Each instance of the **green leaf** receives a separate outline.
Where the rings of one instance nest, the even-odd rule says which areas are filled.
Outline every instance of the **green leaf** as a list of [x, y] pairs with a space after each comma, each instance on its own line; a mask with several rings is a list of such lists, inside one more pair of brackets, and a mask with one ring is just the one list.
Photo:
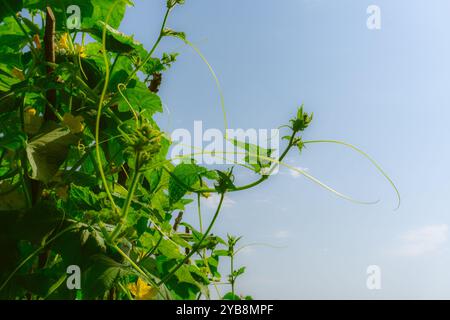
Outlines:
[[167, 8], [171, 9], [172, 8], [178, 4], [181, 5], [185, 3], [185, 0], [167, 0], [167, 4], [166, 2]]
[[162, 239], [158, 247], [158, 252], [159, 250], [160, 254], [168, 258], [169, 259], [179, 259], [183, 258], [183, 256], [180, 251], [178, 246], [176, 245], [172, 242], [168, 240]]
[[201, 175], [206, 173], [208, 170], [195, 164], [186, 164], [182, 163], [175, 168], [169, 181], [169, 200], [171, 204], [178, 202], [188, 191], [187, 187], [191, 187], [198, 182]]
[[290, 120], [292, 127], [293, 132], [298, 132], [303, 131], [309, 126], [313, 119], [313, 113], [309, 114], [305, 112], [304, 111], [304, 106], [303, 104], [298, 108], [296, 118], [294, 118]]
[[212, 255], [206, 259], [206, 263], [205, 264], [205, 259], [202, 259], [196, 260], [196, 265], [200, 268], [207, 268], [208, 272], [211, 271], [213, 277], [220, 279], [221, 275], [218, 271], [219, 263], [219, 256], [215, 255]]
[[105, 239], [101, 233], [93, 228], [78, 222], [75, 229], [62, 235], [61, 237], [56, 240], [52, 246], [52, 250], [60, 254], [65, 265], [77, 265], [86, 270], [90, 264], [91, 256], [95, 255], [102, 254], [106, 251]]
[[186, 35], [184, 32], [180, 32], [173, 30], [169, 28], [165, 28], [162, 33], [163, 36], [168, 37], [174, 37], [180, 39], [185, 42], [186, 42]]
[[177, 244], [184, 248], [188, 248], [191, 249], [191, 245], [179, 235], [178, 234], [174, 234], [172, 237], [172, 240]]
[[24, 17], [19, 18], [23, 21], [26, 26], [33, 34], [37, 34], [37, 35], [41, 34], [42, 30], [38, 27], [38, 25], [34, 23], [29, 19], [25, 17]]
[[24, 0], [24, 7], [31, 9], [36, 9], [45, 10], [45, 6], [49, 6], [53, 9], [55, 16], [57, 25], [57, 29], [62, 30], [66, 29], [66, 22], [69, 17], [66, 10], [69, 6], [74, 5], [78, 6], [80, 8], [82, 21], [81, 22], [81, 28], [89, 28], [96, 25], [100, 21], [105, 21], [112, 6], [117, 3], [114, 8], [108, 21], [108, 24], [114, 28], [118, 28], [125, 14], [127, 2], [131, 3], [128, 1], [92, 0], [88, 1], [84, 0], [49, 0], [45, 1], [37, 0]]
[[231, 292], [227, 293], [225, 296], [224, 294], [223, 300], [241, 300], [241, 298], [240, 297], [236, 295]]
[[[143, 72], [144, 72], [148, 75], [152, 75], [152, 74], [164, 71], [165, 67], [161, 60], [157, 58], [150, 58], [147, 62], [142, 68]], [[141, 58], [144, 58], [142, 55]]]
[[106, 26], [106, 40], [105, 44], [108, 51], [119, 53], [129, 53], [135, 50], [141, 53], [145, 50], [143, 46], [140, 42], [136, 41], [133, 36], [129, 36], [121, 32], [114, 28], [109, 24], [104, 23], [103, 21], [99, 21], [93, 26], [89, 28], [82, 30], [89, 33], [97, 40], [101, 42], [103, 34], [103, 30]]
[[238, 148], [245, 150], [245, 155], [244, 159], [245, 163], [250, 165], [256, 173], [261, 173], [262, 168], [270, 168], [273, 163], [265, 158], [270, 158], [275, 150], [273, 149], [269, 149], [263, 148], [258, 145], [240, 141], [235, 138], [230, 141]]
[[[5, 53], [18, 53], [26, 44], [28, 40], [26, 35], [23, 33], [15, 19], [11, 17], [6, 17], [0, 25], [0, 35], [1, 33], [0, 42], [0, 52]], [[5, 64], [3, 54], [2, 56], [2, 62]]]
[[0, 23], [6, 17], [16, 13], [20, 11], [23, 7], [23, 0], [0, 0]]
[[102, 209], [97, 195], [90, 189], [86, 187], [76, 186], [74, 183], [70, 188], [68, 201], [72, 205], [74, 209], [79, 210], [94, 210], [98, 211]]
[[91, 89], [95, 88], [99, 83], [99, 82], [103, 80], [103, 72], [102, 68], [104, 68], [104, 61], [101, 59], [96, 59], [95, 57], [91, 58], [92, 57], [85, 59], [81, 59], [81, 66], [83, 71], [83, 75], [86, 76], [87, 80], [86, 80], [88, 85]]
[[230, 255], [228, 250], [215, 250], [214, 253], [215, 255], [220, 256], [228, 256]]
[[236, 278], [243, 274], [244, 274], [246, 268], [244, 267], [243, 267], [239, 268], [240, 269], [234, 271], [233, 273], [233, 277]]
[[224, 172], [217, 170], [218, 176], [217, 183], [215, 184], [215, 188], [218, 192], [223, 194], [224, 193], [228, 190], [232, 190], [236, 188], [233, 181], [234, 177], [232, 173], [233, 169], [232, 167], [228, 172]]
[[129, 76], [132, 72], [133, 70], [133, 66], [131, 60], [128, 56], [120, 55], [115, 63], [114, 70], [111, 76], [111, 78], [109, 84], [109, 90], [112, 92], [117, 92], [118, 88], [118, 85], [121, 83], [125, 84]]
[[203, 236], [204, 235], [195, 228], [193, 226], [186, 222], [181, 222], [180, 225], [184, 226], [192, 232], [192, 234], [184, 234], [183, 236], [185, 239], [186, 240], [190, 242], [194, 242], [197, 244]]
[[104, 255], [95, 255], [91, 258], [92, 266], [83, 273], [82, 284], [84, 298], [87, 299], [103, 298], [103, 295], [109, 290], [121, 279], [128, 275], [132, 274], [131, 270], [126, 266]]
[[78, 139], [75, 135], [71, 134], [69, 129], [65, 128], [58, 128], [49, 132], [39, 135], [28, 143], [26, 147], [27, 154], [32, 170], [31, 178], [37, 180], [42, 181], [46, 183], [50, 182], [67, 156], [69, 151], [69, 146], [75, 143]]
[[235, 138], [230, 141], [237, 147], [247, 152], [245, 159], [247, 163], [255, 163], [259, 161], [259, 156], [270, 157], [274, 150], [272, 149], [266, 149], [254, 144], [240, 141]]
[[122, 92], [125, 97], [124, 99], [120, 94], [115, 101], [118, 105], [118, 110], [121, 112], [129, 112], [130, 108], [129, 103], [133, 108], [134, 110], [143, 113], [148, 117], [152, 116], [155, 112], [163, 112], [161, 100], [158, 95], [153, 93], [143, 84], [139, 82], [132, 88], [128, 88]]

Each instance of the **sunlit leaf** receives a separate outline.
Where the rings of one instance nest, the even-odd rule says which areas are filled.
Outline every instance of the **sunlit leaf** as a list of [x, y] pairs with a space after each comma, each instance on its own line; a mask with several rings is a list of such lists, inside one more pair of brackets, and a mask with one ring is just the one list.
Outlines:
[[71, 133], [69, 129], [65, 128], [58, 128], [46, 133], [40, 135], [31, 140], [27, 145], [26, 148], [28, 159], [30, 163], [32, 171], [31, 178], [33, 179], [42, 181], [47, 183], [52, 180], [59, 168], [66, 158], [69, 150], [69, 146], [75, 143], [79, 139]]

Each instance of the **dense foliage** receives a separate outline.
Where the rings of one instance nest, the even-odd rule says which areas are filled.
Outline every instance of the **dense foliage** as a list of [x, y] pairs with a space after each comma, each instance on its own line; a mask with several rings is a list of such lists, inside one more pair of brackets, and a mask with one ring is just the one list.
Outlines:
[[[245, 190], [267, 180], [270, 176], [263, 169], [280, 162], [293, 147], [301, 149], [304, 144], [299, 135], [313, 119], [300, 108], [288, 127], [287, 146], [278, 159], [260, 156], [258, 165], [248, 166], [261, 176], [249, 185], [235, 186], [232, 167], [224, 171], [205, 168], [189, 160], [175, 166], [168, 157], [170, 140], [153, 119], [154, 114], [163, 111], [158, 91], [164, 72], [176, 61], [176, 54], [168, 53], [155, 58], [154, 51], [165, 37], [176, 37], [186, 42], [185, 34], [167, 28], [168, 16], [183, 0], [168, 0], [160, 34], [150, 52], [134, 39], [118, 31], [129, 1], [87, 0], [0, 0], [0, 277], [0, 299], [193, 299], [210, 297], [210, 289], [223, 280], [218, 268], [219, 260], [230, 259], [231, 268], [227, 281], [231, 290], [223, 299], [242, 299], [235, 291], [235, 281], [246, 269], [235, 267], [233, 261], [239, 239], [231, 236], [224, 240], [212, 234], [212, 228], [219, 215], [226, 193]], [[201, 199], [216, 193], [220, 199], [212, 221], [203, 229], [200, 208]], [[80, 29], [68, 29], [67, 24], [67, 6], [76, 5], [81, 8], [82, 17]], [[183, 221], [183, 212], [197, 209], [185, 206], [193, 201], [197, 202], [201, 228], [197, 229]], [[71, 265], [81, 269], [81, 285], [71, 289], [68, 285]]]

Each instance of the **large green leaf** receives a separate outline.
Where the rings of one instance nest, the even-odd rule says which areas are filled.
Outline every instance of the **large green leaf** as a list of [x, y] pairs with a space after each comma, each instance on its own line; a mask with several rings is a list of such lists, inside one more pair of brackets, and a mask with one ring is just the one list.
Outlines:
[[22, 9], [23, 5], [23, 0], [0, 0], [0, 22], [6, 17], [14, 14], [18, 12]]
[[102, 254], [106, 251], [105, 240], [100, 232], [91, 227], [81, 224], [76, 225], [80, 227], [66, 233], [56, 240], [52, 246], [52, 250], [60, 254], [65, 265], [77, 265], [84, 269], [87, 269], [91, 262], [92, 256]]
[[141, 113], [145, 113], [145, 116], [149, 117], [153, 115], [154, 113], [163, 111], [162, 106], [161, 100], [158, 95], [152, 93], [144, 84], [140, 83], [134, 83], [134, 87], [128, 88], [122, 92], [125, 98], [120, 95], [119, 94], [115, 101], [118, 105], [118, 110], [121, 112], [130, 112], [130, 105], [136, 111], [140, 111]]
[[244, 150], [245, 154], [244, 159], [245, 163], [250, 165], [256, 173], [260, 173], [263, 168], [270, 168], [273, 163], [267, 159], [271, 157], [275, 150], [273, 149], [267, 149], [251, 143], [244, 141], [238, 140], [237, 137], [229, 140], [235, 146], [240, 149]]
[[208, 170], [195, 164], [186, 164], [182, 163], [175, 168], [172, 174], [171, 178], [169, 182], [169, 200], [171, 204], [178, 202], [188, 191], [188, 189], [198, 182], [201, 175], [206, 174], [207, 171]]
[[[10, 90], [14, 85], [20, 82], [22, 82], [17, 78], [10, 74], [14, 68], [12, 63], [8, 65], [0, 63], [0, 92], [6, 92]], [[6, 105], [8, 104], [13, 100], [15, 100], [13, 95], [9, 95], [6, 99], [2, 98], [0, 102], [0, 108], [4, 111], [10, 111], [11, 109], [11, 105]], [[6, 54], [4, 55], [8, 55], [10, 54]]]
[[82, 289], [83, 287], [84, 298], [88, 299], [103, 298], [103, 295], [116, 284], [118, 280], [131, 273], [130, 268], [106, 256], [102, 255], [97, 255], [92, 257], [92, 266], [87, 270], [83, 274]]
[[[23, 33], [15, 19], [11, 17], [6, 17], [0, 25], [0, 35], [1, 33], [0, 42], [0, 52], [5, 53], [18, 53], [18, 51], [24, 47], [28, 40], [27, 36]], [[0, 60], [3, 63], [5, 63], [3, 54]], [[24, 28], [26, 30], [28, 29], [25, 25]]]
[[81, 61], [81, 66], [83, 71], [83, 75], [87, 78], [86, 82], [90, 88], [95, 88], [99, 83], [99, 82], [103, 81], [103, 72], [102, 67], [104, 67], [104, 63], [102, 59], [100, 60], [96, 59], [95, 57], [91, 58], [83, 59]]
[[79, 7], [81, 12], [81, 24], [82, 28], [89, 28], [97, 24], [98, 21], [105, 21], [112, 6], [117, 3], [113, 10], [107, 23], [114, 28], [118, 28], [125, 14], [127, 2], [132, 3], [129, 1], [93, 0], [88, 1], [84, 0], [49, 0], [45, 1], [37, 0], [24, 0], [24, 7], [31, 9], [38, 9], [45, 10], [45, 6], [50, 6], [53, 10], [55, 15], [58, 29], [61, 30], [66, 28], [66, 22], [68, 17], [67, 10], [69, 6], [75, 5]]
[[169, 259], [179, 259], [183, 258], [183, 254], [181, 254], [181, 253], [178, 246], [174, 243], [173, 242], [168, 240], [162, 239], [158, 247], [158, 250], [161, 254]]
[[130, 58], [127, 56], [122, 55], [117, 58], [117, 60], [115, 63], [114, 70], [111, 76], [109, 83], [109, 90], [112, 92], [117, 92], [118, 88], [118, 85], [122, 83], [124, 84], [134, 69], [133, 65]]
[[70, 186], [70, 188], [68, 200], [68, 204], [73, 211], [78, 210], [84, 211], [87, 210], [92, 210], [101, 211], [101, 204], [98, 197], [92, 190], [87, 187], [77, 186], [75, 183]]
[[106, 28], [106, 32], [105, 45], [107, 50], [112, 52], [121, 53], [129, 53], [135, 50], [142, 54], [145, 50], [140, 42], [136, 41], [133, 36], [129, 36], [119, 31], [113, 27], [109, 24], [105, 24], [103, 21], [99, 21], [93, 26], [89, 28], [82, 30], [90, 33], [95, 39], [101, 42], [103, 35], [103, 29]]
[[37, 180], [47, 183], [52, 180], [59, 168], [66, 158], [69, 150], [69, 146], [75, 143], [79, 139], [74, 135], [72, 134], [68, 128], [58, 128], [36, 137], [27, 144], [26, 148], [27, 154], [32, 170], [31, 178]]

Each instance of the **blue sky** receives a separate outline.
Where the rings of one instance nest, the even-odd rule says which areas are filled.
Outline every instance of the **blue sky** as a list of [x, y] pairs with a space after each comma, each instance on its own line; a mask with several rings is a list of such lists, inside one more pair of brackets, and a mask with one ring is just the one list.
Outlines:
[[[185, 5], [176, 8], [169, 19], [168, 27], [186, 32], [188, 37], [206, 56], [220, 79], [224, 92], [230, 128], [275, 128], [287, 123], [301, 103], [315, 115], [314, 122], [304, 135], [304, 139], [340, 139], [361, 147], [376, 159], [395, 181], [402, 195], [402, 205], [397, 212], [395, 194], [388, 184], [367, 161], [351, 151], [335, 145], [311, 145], [300, 155], [294, 151], [288, 158], [289, 164], [303, 168], [338, 190], [362, 200], [382, 200], [376, 205], [358, 205], [341, 199], [305, 179], [285, 170], [257, 188], [230, 196], [213, 232], [223, 235], [227, 233], [244, 236], [243, 243], [265, 243], [271, 246], [253, 246], [243, 251], [237, 259], [238, 265], [247, 265], [247, 272], [237, 285], [238, 292], [259, 298], [313, 299], [450, 298], [450, 257], [448, 236], [450, 220], [450, 152], [447, 141], [450, 137], [450, 21], [447, 14], [450, 10], [450, 2], [443, 0], [426, 1], [350, 0], [187, 0]], [[178, 62], [165, 74], [160, 96], [171, 113], [158, 117], [166, 130], [180, 128], [192, 129], [194, 120], [202, 120], [205, 128], [224, 128], [218, 93], [207, 68], [195, 52], [177, 40], [165, 39], [157, 53], [180, 51]], [[149, 49], [157, 36], [164, 11], [164, 0], [136, 1], [136, 7], [129, 9], [120, 31], [131, 33]], [[381, 269], [382, 290], [368, 290], [366, 286], [366, 267], [377, 264]], [[367, 30], [368, 5], [378, 5], [381, 10], [381, 30]], [[204, 204], [205, 219], [211, 216], [214, 199]], [[252, 176], [239, 173], [237, 178], [247, 181]], [[195, 207], [186, 218], [195, 222]]]

